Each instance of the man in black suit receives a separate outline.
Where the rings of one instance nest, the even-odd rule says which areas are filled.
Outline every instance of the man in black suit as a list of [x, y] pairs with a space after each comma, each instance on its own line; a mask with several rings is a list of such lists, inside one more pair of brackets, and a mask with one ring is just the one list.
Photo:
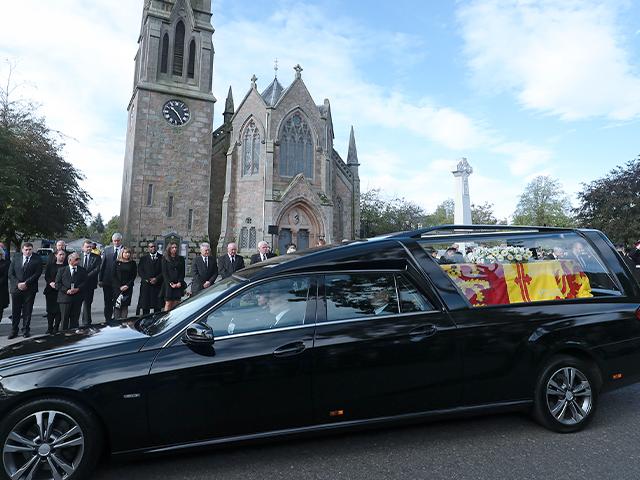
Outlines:
[[[61, 314], [62, 330], [79, 327], [79, 319], [88, 278], [88, 274], [84, 268], [79, 266], [80, 258], [79, 254], [74, 252], [68, 256], [68, 267], [59, 268], [56, 278], [56, 288], [58, 291], [58, 302]], [[54, 327], [54, 333], [58, 332], [59, 326], [57, 323]]]
[[22, 247], [22, 254], [15, 255], [9, 267], [9, 278], [12, 303], [12, 329], [11, 334], [7, 337], [10, 339], [17, 337], [19, 328], [20, 319], [22, 318], [23, 324], [22, 332], [25, 338], [30, 337], [30, 324], [35, 296], [38, 290], [38, 280], [42, 272], [42, 262], [39, 256], [33, 255], [33, 247], [32, 243], [25, 242]]
[[113, 314], [113, 306], [114, 298], [112, 285], [115, 266], [116, 261], [120, 248], [122, 248], [122, 235], [117, 232], [112, 235], [112, 245], [105, 248], [103, 253], [99, 276], [99, 286], [103, 289], [104, 303], [104, 313], [105, 321], [111, 321]]
[[89, 326], [92, 324], [91, 309], [95, 290], [98, 284], [98, 279], [102, 260], [100, 256], [92, 253], [92, 242], [89, 240], [85, 240], [82, 247], [83, 253], [81, 264], [87, 274], [87, 278], [82, 305], [82, 322], [83, 326]]
[[207, 243], [200, 243], [200, 255], [196, 256], [192, 268], [192, 279], [191, 290], [193, 294], [207, 288], [213, 284], [218, 275], [218, 268], [215, 259], [210, 257], [210, 245]]
[[270, 251], [269, 244], [265, 241], [260, 241], [258, 244], [258, 253], [251, 256], [251, 265], [268, 259], [277, 256]]
[[162, 310], [162, 302], [160, 297], [163, 279], [162, 274], [162, 257], [157, 251], [157, 245], [153, 242], [148, 242], [148, 253], [141, 257], [138, 268], [138, 273], [141, 277], [140, 290], [138, 305], [144, 315], [149, 314], [152, 308], [154, 313]]
[[228, 244], [227, 249], [227, 254], [223, 255], [218, 258], [218, 271], [222, 279], [229, 277], [236, 271], [245, 267], [243, 257], [237, 254], [237, 244], [233, 242]]

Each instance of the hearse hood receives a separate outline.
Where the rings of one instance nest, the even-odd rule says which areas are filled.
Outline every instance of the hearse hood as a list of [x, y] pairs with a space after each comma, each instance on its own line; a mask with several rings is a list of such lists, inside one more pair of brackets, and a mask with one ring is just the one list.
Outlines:
[[35, 337], [4, 347], [0, 349], [0, 377], [6, 377], [15, 374], [104, 358], [108, 357], [133, 353], [139, 350], [150, 337], [135, 329], [130, 321], [121, 323], [102, 325], [62, 332], [56, 334]]

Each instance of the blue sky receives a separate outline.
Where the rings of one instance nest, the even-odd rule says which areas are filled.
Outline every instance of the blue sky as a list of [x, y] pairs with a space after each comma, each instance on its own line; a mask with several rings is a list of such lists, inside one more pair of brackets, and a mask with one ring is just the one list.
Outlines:
[[[231, 84], [237, 105], [248, 89], [251, 75], [256, 73], [260, 91], [274, 78], [273, 59], [279, 58], [278, 79], [286, 86], [293, 80], [295, 63], [303, 66], [302, 76], [317, 104], [329, 97], [334, 121], [335, 148], [346, 158], [349, 127], [354, 126], [361, 166], [362, 190], [379, 187], [387, 197], [402, 196], [430, 210], [454, 193], [452, 170], [460, 157], [467, 157], [474, 170], [469, 182], [472, 203], [492, 202], [499, 218], [510, 216], [526, 184], [538, 174], [558, 178], [574, 203], [581, 186], [638, 156], [638, 120], [640, 116], [640, 73], [639, 69], [640, 9], [637, 2], [547, 1], [371, 1], [214, 0], [214, 93], [218, 99], [213, 126], [219, 126], [228, 88]], [[87, 175], [83, 185], [93, 197], [92, 211], [108, 218], [119, 212], [127, 107], [131, 92], [142, 1], [21, 0], [3, 5], [4, 21], [0, 34], [0, 57], [17, 62], [14, 78], [22, 84], [19, 93], [38, 102], [51, 127], [67, 134], [65, 156]], [[0, 65], [0, 78], [6, 78], [7, 64]]]

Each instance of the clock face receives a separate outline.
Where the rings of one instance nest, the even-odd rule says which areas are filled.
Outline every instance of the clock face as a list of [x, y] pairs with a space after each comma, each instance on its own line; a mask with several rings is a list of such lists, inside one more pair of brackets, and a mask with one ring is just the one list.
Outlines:
[[166, 121], [172, 125], [179, 126], [186, 124], [190, 118], [190, 111], [187, 105], [183, 101], [173, 99], [166, 102], [163, 107], [162, 113]]

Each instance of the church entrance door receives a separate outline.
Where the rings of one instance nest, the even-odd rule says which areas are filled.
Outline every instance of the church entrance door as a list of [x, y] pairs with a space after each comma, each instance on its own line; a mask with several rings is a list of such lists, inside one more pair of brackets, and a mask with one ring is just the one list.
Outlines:
[[317, 217], [309, 206], [303, 203], [299, 202], [286, 209], [280, 217], [278, 223], [279, 230], [278, 239], [278, 247], [281, 255], [286, 252], [286, 245], [290, 243], [296, 244], [298, 250], [305, 249], [315, 245], [319, 238], [324, 238], [325, 234], [321, 220]]

